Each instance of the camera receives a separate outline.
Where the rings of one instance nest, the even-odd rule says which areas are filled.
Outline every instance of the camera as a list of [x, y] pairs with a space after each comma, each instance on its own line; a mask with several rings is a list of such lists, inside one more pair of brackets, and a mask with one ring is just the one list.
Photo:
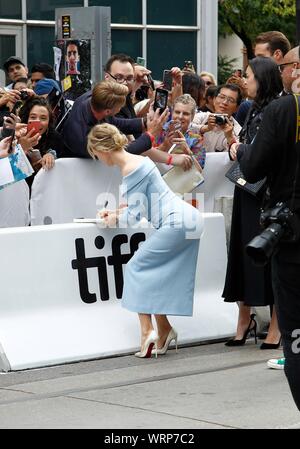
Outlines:
[[22, 101], [26, 101], [29, 97], [29, 96], [28, 92], [24, 91], [20, 91], [20, 97]]
[[300, 219], [298, 215], [291, 211], [287, 205], [283, 202], [279, 202], [272, 208], [261, 212], [260, 221], [261, 226], [265, 228], [261, 234], [253, 239], [251, 241], [246, 247], [246, 252], [256, 265], [261, 266], [265, 266], [274, 252], [279, 242], [280, 241], [292, 243], [298, 241], [300, 237]]
[[210, 114], [213, 115], [215, 117], [216, 121], [216, 125], [221, 125], [221, 126], [226, 124], [226, 122], [227, 124], [228, 114], [220, 114], [214, 113], [216, 114]]
[[149, 98], [148, 97], [149, 86], [143, 85], [136, 91], [135, 96], [135, 97], [138, 102], [142, 101]]

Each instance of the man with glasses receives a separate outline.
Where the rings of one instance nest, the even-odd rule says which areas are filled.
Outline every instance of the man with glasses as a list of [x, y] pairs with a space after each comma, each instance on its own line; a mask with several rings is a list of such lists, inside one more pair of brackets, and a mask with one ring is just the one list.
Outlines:
[[289, 51], [284, 57], [282, 63], [278, 66], [281, 73], [283, 85], [284, 85], [284, 90], [285, 94], [295, 93], [299, 93], [299, 89], [298, 84], [296, 80], [299, 78], [300, 72], [299, 45]]
[[[133, 59], [129, 56], [124, 54], [117, 54], [112, 56], [107, 62], [105, 68], [105, 80], [114, 81], [127, 87], [129, 92], [126, 98], [126, 103], [125, 105], [116, 116], [122, 118], [128, 118], [126, 119], [136, 118], [136, 116], [132, 101], [132, 95], [134, 90], [135, 84], [135, 74], [134, 67], [135, 63]], [[135, 135], [136, 139], [139, 135]]]
[[[213, 103], [215, 112], [215, 114], [212, 114], [208, 112], [200, 112], [196, 114], [192, 126], [193, 128], [197, 127], [204, 138], [204, 146], [207, 152], [217, 152], [228, 151], [229, 146], [233, 141], [237, 141], [241, 127], [238, 123], [232, 116], [237, 110], [242, 100], [242, 97], [240, 89], [237, 85], [231, 84], [226, 84], [218, 87], [216, 91]], [[217, 124], [216, 114], [221, 114], [229, 118], [222, 125]]]

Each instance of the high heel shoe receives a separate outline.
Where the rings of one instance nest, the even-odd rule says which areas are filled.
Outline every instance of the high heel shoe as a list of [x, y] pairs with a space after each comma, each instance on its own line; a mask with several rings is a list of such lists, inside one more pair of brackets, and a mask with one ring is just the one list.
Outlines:
[[[244, 334], [242, 339], [231, 339], [226, 342], [225, 345], [230, 347], [235, 346], [241, 346], [245, 344], [248, 334], [252, 331], [254, 331], [255, 341], [255, 345], [257, 342], [257, 331], [256, 333], [257, 327], [257, 323], [255, 319], [255, 314], [251, 314], [249, 324]], [[252, 323], [254, 323], [253, 327], [251, 327], [252, 325]]]
[[177, 345], [178, 335], [177, 331], [173, 328], [172, 327], [167, 337], [163, 347], [157, 349], [157, 353], [158, 355], [162, 355], [166, 354], [167, 351], [172, 340], [176, 341], [175, 342], [175, 347], [176, 353], [178, 352]]
[[[134, 354], [136, 357], [143, 358], [150, 358], [152, 354], [152, 350], [156, 357], [157, 357], [157, 348], [158, 336], [155, 330], [152, 330], [147, 337], [140, 351]], [[153, 345], [155, 348], [155, 350], [153, 350]]]
[[260, 349], [264, 350], [271, 349], [278, 349], [280, 347], [281, 343], [281, 338], [280, 338], [278, 343], [273, 344], [271, 343], [262, 343], [260, 347]]

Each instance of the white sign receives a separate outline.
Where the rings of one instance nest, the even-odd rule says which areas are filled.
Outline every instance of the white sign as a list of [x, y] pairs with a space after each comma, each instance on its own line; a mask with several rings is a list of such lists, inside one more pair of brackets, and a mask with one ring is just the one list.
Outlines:
[[[127, 262], [134, 251], [152, 231], [148, 229], [121, 230], [99, 229], [93, 224], [70, 224], [0, 230], [0, 283], [1, 287], [0, 310], [0, 370], [5, 371], [31, 368], [134, 352], [138, 349], [140, 339], [137, 315], [121, 308], [123, 275]], [[221, 297], [224, 281], [227, 258], [223, 215], [218, 214], [205, 214], [205, 233], [201, 240], [196, 281], [193, 317], [170, 317], [179, 334], [179, 344], [210, 340], [234, 334], [238, 310], [235, 304], [224, 303]]]

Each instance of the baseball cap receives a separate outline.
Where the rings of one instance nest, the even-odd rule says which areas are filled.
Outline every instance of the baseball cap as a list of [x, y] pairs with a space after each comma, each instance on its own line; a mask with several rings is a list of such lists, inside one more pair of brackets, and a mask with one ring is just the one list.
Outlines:
[[22, 59], [22, 58], [15, 56], [11, 56], [4, 62], [3, 66], [6, 72], [8, 71], [10, 65], [18, 63], [24, 66], [25, 68], [25, 64]]
[[59, 85], [58, 82], [52, 79], [46, 78], [45, 78], [38, 81], [37, 82], [35, 86], [34, 91], [37, 95], [41, 95], [48, 94], [54, 89], [55, 89], [60, 92], [61, 90]]

